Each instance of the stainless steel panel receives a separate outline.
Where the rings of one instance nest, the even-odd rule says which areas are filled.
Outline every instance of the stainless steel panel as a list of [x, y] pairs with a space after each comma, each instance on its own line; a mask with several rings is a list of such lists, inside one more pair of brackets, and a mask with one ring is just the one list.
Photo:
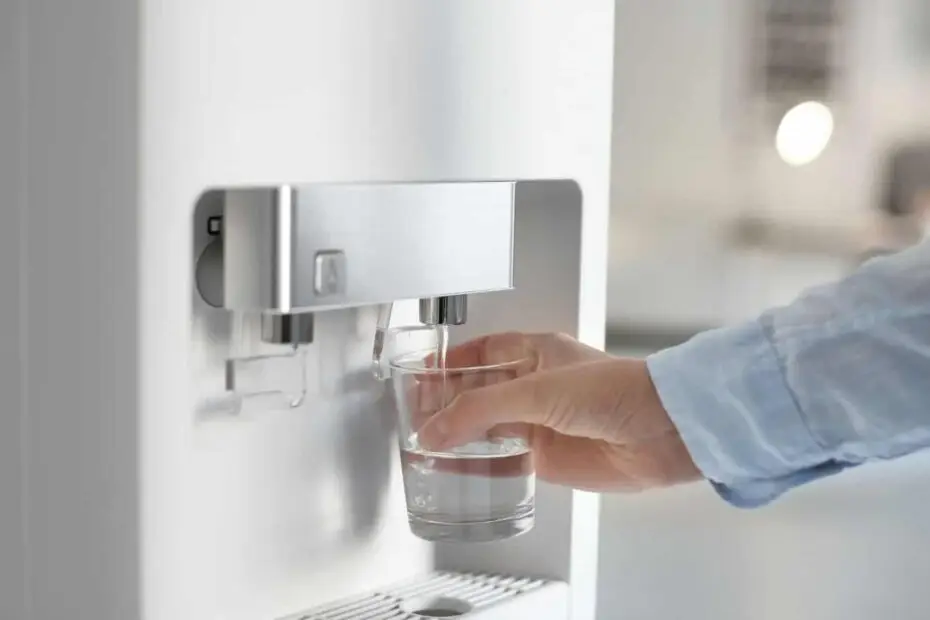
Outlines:
[[229, 309], [287, 312], [358, 306], [397, 300], [505, 290], [512, 287], [514, 182], [465, 182], [461, 183], [432, 183], [292, 186], [224, 190], [224, 271], [225, 307]]
[[218, 197], [222, 202], [224, 252], [223, 256], [224, 306], [230, 309], [253, 309], [272, 308], [289, 309], [291, 290], [290, 249], [293, 197], [290, 187], [245, 189], [221, 192], [207, 192], [198, 204], [198, 213], [208, 197]]

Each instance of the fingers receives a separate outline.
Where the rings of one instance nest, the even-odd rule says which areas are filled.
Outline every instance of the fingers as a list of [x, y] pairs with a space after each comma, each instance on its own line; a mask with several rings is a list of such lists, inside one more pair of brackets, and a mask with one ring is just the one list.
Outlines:
[[471, 382], [468, 377], [453, 373], [448, 373], [444, 379], [439, 373], [435, 375], [410, 375], [404, 386], [406, 403], [401, 402], [402, 415], [406, 412], [410, 417], [410, 423], [412, 431], [417, 431], [428, 419], [449, 405], [454, 399], [456, 395], [468, 389]]
[[402, 377], [400, 389], [404, 389], [403, 404], [411, 419], [411, 428], [416, 431], [432, 416], [452, 403], [459, 394], [513, 380], [532, 371], [533, 364], [532, 359], [520, 356], [524, 346], [521, 335], [513, 335], [481, 339], [501, 343], [489, 345], [485, 342], [476, 341], [453, 351], [446, 372], [439, 372], [433, 368], [428, 359], [425, 367], [433, 370], [416, 373], [410, 373]]
[[[500, 382], [507, 381], [535, 370], [536, 365], [529, 336], [518, 333], [501, 333], [482, 337], [452, 348], [447, 353], [445, 367], [449, 372], [426, 372], [414, 375], [404, 389], [413, 392], [405, 397], [412, 406], [411, 419], [413, 430], [417, 430], [432, 416], [449, 405], [460, 393]], [[526, 362], [511, 368], [473, 372], [455, 372], [456, 370], [498, 365], [522, 360]], [[438, 369], [437, 355], [433, 353], [424, 358], [424, 368]]]
[[538, 381], [535, 375], [494, 384], [478, 390], [465, 391], [457, 395], [448, 408], [429, 418], [419, 430], [420, 443], [432, 450], [441, 450], [487, 438], [490, 430], [497, 426], [518, 423], [541, 424], [545, 423], [543, 410], [533, 406]]
[[574, 365], [529, 375], [479, 389], [468, 390], [458, 394], [448, 407], [430, 418], [420, 430], [421, 440], [432, 449], [443, 449], [485, 438], [490, 430], [501, 424], [524, 423], [547, 427], [566, 435], [621, 443], [631, 436], [630, 432], [641, 433], [637, 425], [631, 425], [628, 419], [635, 416], [637, 407], [626, 398], [634, 387], [627, 378], [633, 378], [627, 361], [611, 359]]

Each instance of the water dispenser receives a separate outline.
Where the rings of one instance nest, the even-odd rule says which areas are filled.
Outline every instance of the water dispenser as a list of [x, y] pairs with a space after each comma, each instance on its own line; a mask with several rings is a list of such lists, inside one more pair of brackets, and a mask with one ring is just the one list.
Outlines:
[[[472, 0], [454, 3], [425, 0], [269, 1], [93, 0], [84, 3], [0, 2], [0, 83], [10, 105], [0, 106], [0, 265], [4, 412], [0, 425], [0, 618], [15, 620], [289, 620], [457, 617], [476, 619], [593, 620], [597, 571], [598, 497], [536, 481], [532, 520], [486, 543], [412, 533], [404, 481], [398, 441], [402, 435], [391, 380], [373, 374], [375, 335], [403, 326], [448, 332], [449, 347], [487, 333], [513, 330], [569, 333], [594, 346], [603, 344], [611, 113], [614, 4], [608, 0], [560, 1]], [[423, 518], [459, 507], [457, 495], [422, 504]]]
[[[367, 442], [379, 444], [382, 461], [337, 475], [327, 483], [345, 507], [347, 521], [378, 523], [386, 512], [403, 511], [403, 492], [353, 488], [361, 477], [384, 480], [374, 487], [391, 487], [382, 474], [396, 458], [395, 449], [383, 447], [400, 432], [410, 525], [416, 535], [435, 543], [436, 566], [465, 572], [442, 572], [421, 583], [449, 584], [429, 592], [468, 614], [506, 599], [512, 605], [565, 593], [564, 566], [550, 570], [564, 560], [552, 556], [538, 564], [518, 561], [512, 574], [503, 558], [516, 551], [546, 558], [553, 549], [538, 549], [542, 541], [566, 535], [564, 519], [571, 511], [571, 491], [541, 488], [538, 532], [534, 531], [533, 494], [522, 469], [510, 478], [487, 473], [487, 458], [508, 457], [503, 447], [475, 462], [465, 475], [442, 481], [443, 472], [430, 472], [432, 483], [421, 475], [422, 456], [403, 445], [410, 430], [397, 410], [404, 408], [405, 367], [387, 359], [398, 352], [400, 336], [415, 340], [412, 350], [439, 353], [437, 338], [453, 345], [478, 334], [510, 329], [557, 330], [575, 320], [580, 269], [581, 194], [576, 183], [559, 179], [491, 182], [299, 184], [260, 188], [216, 188], [204, 192], [194, 207], [192, 266], [195, 375], [201, 390], [197, 407], [200, 424], [259, 423], [288, 411], [305, 419], [306, 440], [293, 436], [294, 450], [311, 454], [321, 444], [311, 428], [325, 420], [336, 428], [345, 423], [327, 402], [335, 390], [377, 393], [356, 416], [356, 423], [370, 426]], [[373, 455], [352, 454], [356, 445], [326, 449], [336, 475], [342, 461], [364, 461]], [[356, 351], [354, 387], [325, 370], [327, 365], [341, 365]], [[366, 540], [371, 531], [359, 526], [349, 532], [334, 530], [317, 536], [334, 541]], [[444, 515], [469, 509], [486, 518], [447, 522], [427, 510], [432, 504]], [[477, 383], [510, 370], [503, 368], [467, 370], [468, 379]], [[504, 511], [494, 504], [493, 491], [505, 498], [518, 496]], [[351, 498], [371, 492], [367, 509], [360, 511]], [[366, 347], [373, 359], [372, 377], [362, 370]], [[353, 323], [350, 344], [334, 325]], [[377, 380], [392, 372], [403, 376], [392, 387]], [[408, 605], [406, 597], [383, 594], [378, 600]], [[428, 500], [415, 496], [414, 483], [429, 489]], [[529, 455], [525, 448], [510, 452], [517, 460]], [[293, 482], [313, 493], [309, 480]], [[297, 617], [328, 617], [321, 611]], [[531, 277], [541, 269], [547, 278]], [[411, 454], [421, 458], [410, 467]]]

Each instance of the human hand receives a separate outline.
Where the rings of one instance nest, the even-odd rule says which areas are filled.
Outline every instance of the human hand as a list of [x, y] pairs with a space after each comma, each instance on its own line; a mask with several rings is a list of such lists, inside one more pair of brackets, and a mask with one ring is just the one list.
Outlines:
[[532, 448], [537, 474], [547, 481], [582, 489], [598, 491], [631, 491], [700, 479], [699, 473], [661, 403], [643, 360], [616, 358], [560, 335], [501, 334], [478, 339], [449, 351], [447, 365], [452, 368], [500, 363], [528, 357], [527, 372], [512, 380], [457, 393], [449, 406], [429, 418], [418, 431], [419, 442], [430, 450], [443, 450], [492, 436], [518, 436], [526, 438]]

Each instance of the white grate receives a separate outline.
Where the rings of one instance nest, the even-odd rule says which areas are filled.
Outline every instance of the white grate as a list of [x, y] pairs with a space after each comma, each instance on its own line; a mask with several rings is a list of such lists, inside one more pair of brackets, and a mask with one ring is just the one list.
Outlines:
[[[551, 582], [544, 580], [488, 574], [439, 572], [406, 584], [400, 585], [303, 612], [279, 620], [421, 620], [425, 617], [474, 617], [480, 614], [481, 610], [536, 590]], [[435, 609], [433, 615], [415, 613], [419, 609]], [[441, 614], [443, 608], [448, 608], [449, 613]]]

